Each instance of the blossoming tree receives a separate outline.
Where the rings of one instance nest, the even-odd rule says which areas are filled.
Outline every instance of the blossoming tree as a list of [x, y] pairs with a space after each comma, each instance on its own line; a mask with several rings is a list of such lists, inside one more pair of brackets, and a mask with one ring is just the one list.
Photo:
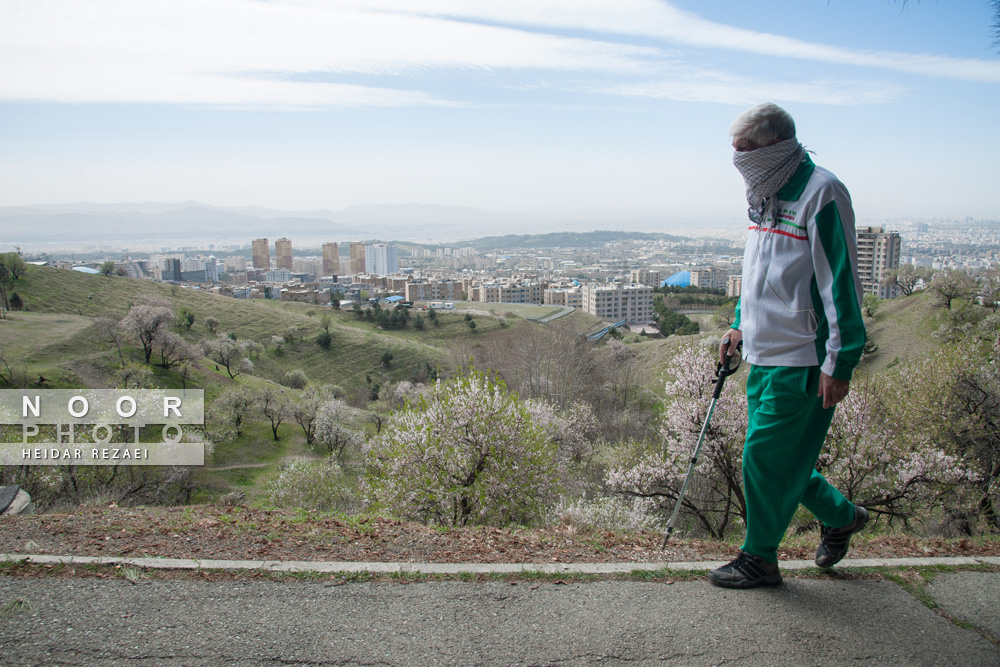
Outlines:
[[557, 445], [532, 417], [526, 405], [500, 381], [473, 369], [446, 382], [438, 381], [433, 388], [392, 416], [380, 433], [362, 448], [367, 470], [364, 484], [366, 503], [403, 518], [447, 525], [529, 523], [540, 518], [554, 498], [558, 476]]
[[[676, 379], [666, 385], [667, 405], [660, 431], [662, 447], [645, 449], [638, 458], [610, 470], [605, 483], [612, 492], [635, 498], [646, 498], [654, 501], [653, 507], [665, 512], [672, 510], [684, 479], [711, 401], [713, 373], [716, 366], [714, 355], [709, 349], [688, 347], [678, 351], [665, 371]], [[738, 377], [731, 379], [716, 407], [702, 447], [696, 472], [683, 503], [684, 514], [713, 537], [721, 537], [734, 517], [746, 518], [745, 500], [742, 489], [742, 448], [747, 418], [746, 397]]]

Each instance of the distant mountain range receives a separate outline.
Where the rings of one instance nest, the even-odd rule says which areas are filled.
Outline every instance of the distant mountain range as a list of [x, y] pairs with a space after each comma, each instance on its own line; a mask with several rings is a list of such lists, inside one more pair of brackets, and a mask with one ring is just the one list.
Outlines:
[[99, 242], [103, 240], [172, 241], [187, 239], [228, 238], [249, 240], [258, 236], [342, 239], [349, 237], [364, 239], [389, 236], [418, 235], [434, 232], [465, 230], [496, 221], [491, 214], [471, 207], [421, 204], [389, 205], [364, 204], [337, 211], [322, 210], [290, 212], [258, 207], [221, 207], [192, 202], [174, 204], [148, 202], [108, 204], [78, 203], [73, 204], [0, 207], [0, 238], [6, 241], [31, 242]]

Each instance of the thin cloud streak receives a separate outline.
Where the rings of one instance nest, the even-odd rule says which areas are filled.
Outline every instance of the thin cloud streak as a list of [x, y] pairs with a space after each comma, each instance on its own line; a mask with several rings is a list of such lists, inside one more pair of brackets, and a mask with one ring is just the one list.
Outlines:
[[772, 99], [787, 102], [848, 106], [890, 103], [903, 97], [908, 89], [894, 85], [814, 80], [791, 85], [786, 82], [773, 81], [721, 75], [701, 74], [697, 76], [680, 77], [648, 82], [617, 85], [588, 91], [615, 96], [666, 99], [689, 102], [711, 102], [734, 105], [751, 105], [762, 99]]
[[975, 59], [887, 51], [853, 50], [813, 43], [797, 39], [715, 23], [674, 7], [663, 0], [617, 0], [612, 11], [604, 0], [552, 0], [542, 3], [532, 0], [506, 0], [502, 2], [482, 2], [475, 0], [424, 0], [417, 5], [407, 0], [372, 0], [367, 6], [379, 6], [387, 10], [425, 15], [447, 16], [513, 25], [583, 30], [600, 34], [615, 34], [649, 37], [685, 45], [732, 50], [758, 54], [891, 70], [959, 80], [1000, 83], [1000, 62]]

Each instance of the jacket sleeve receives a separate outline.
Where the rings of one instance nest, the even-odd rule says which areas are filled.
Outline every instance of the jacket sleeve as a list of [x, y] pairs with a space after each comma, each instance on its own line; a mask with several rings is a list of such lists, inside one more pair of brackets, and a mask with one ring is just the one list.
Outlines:
[[740, 304], [741, 306], [741, 299], [739, 299], [735, 307], [735, 312], [734, 319], [733, 323], [730, 328], [738, 330], [740, 329], [741, 311]]
[[862, 291], [857, 265], [857, 249], [853, 211], [847, 190], [838, 181], [830, 185], [834, 190], [834, 196], [819, 211], [815, 217], [815, 234], [809, 234], [815, 272], [813, 298], [818, 310], [817, 350], [822, 372], [835, 378], [849, 381], [861, 357], [865, 341], [865, 331], [861, 307]]

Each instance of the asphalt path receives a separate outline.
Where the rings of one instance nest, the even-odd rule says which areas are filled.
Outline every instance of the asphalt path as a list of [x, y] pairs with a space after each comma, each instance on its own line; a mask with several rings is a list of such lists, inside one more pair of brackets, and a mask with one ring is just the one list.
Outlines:
[[398, 582], [274, 581], [171, 579], [144, 579], [135, 585], [123, 578], [23, 578], [0, 575], [0, 605], [21, 599], [21, 607], [0, 618], [0, 665], [121, 665], [125, 666], [308, 665], [773, 665], [1000, 665], [1000, 648], [987, 637], [1000, 635], [1000, 572], [958, 571], [939, 575], [927, 588], [924, 603], [897, 583], [880, 578], [788, 577], [778, 588], [737, 591], [715, 588], [703, 580], [662, 581], [600, 580], [562, 584], [554, 580]]

